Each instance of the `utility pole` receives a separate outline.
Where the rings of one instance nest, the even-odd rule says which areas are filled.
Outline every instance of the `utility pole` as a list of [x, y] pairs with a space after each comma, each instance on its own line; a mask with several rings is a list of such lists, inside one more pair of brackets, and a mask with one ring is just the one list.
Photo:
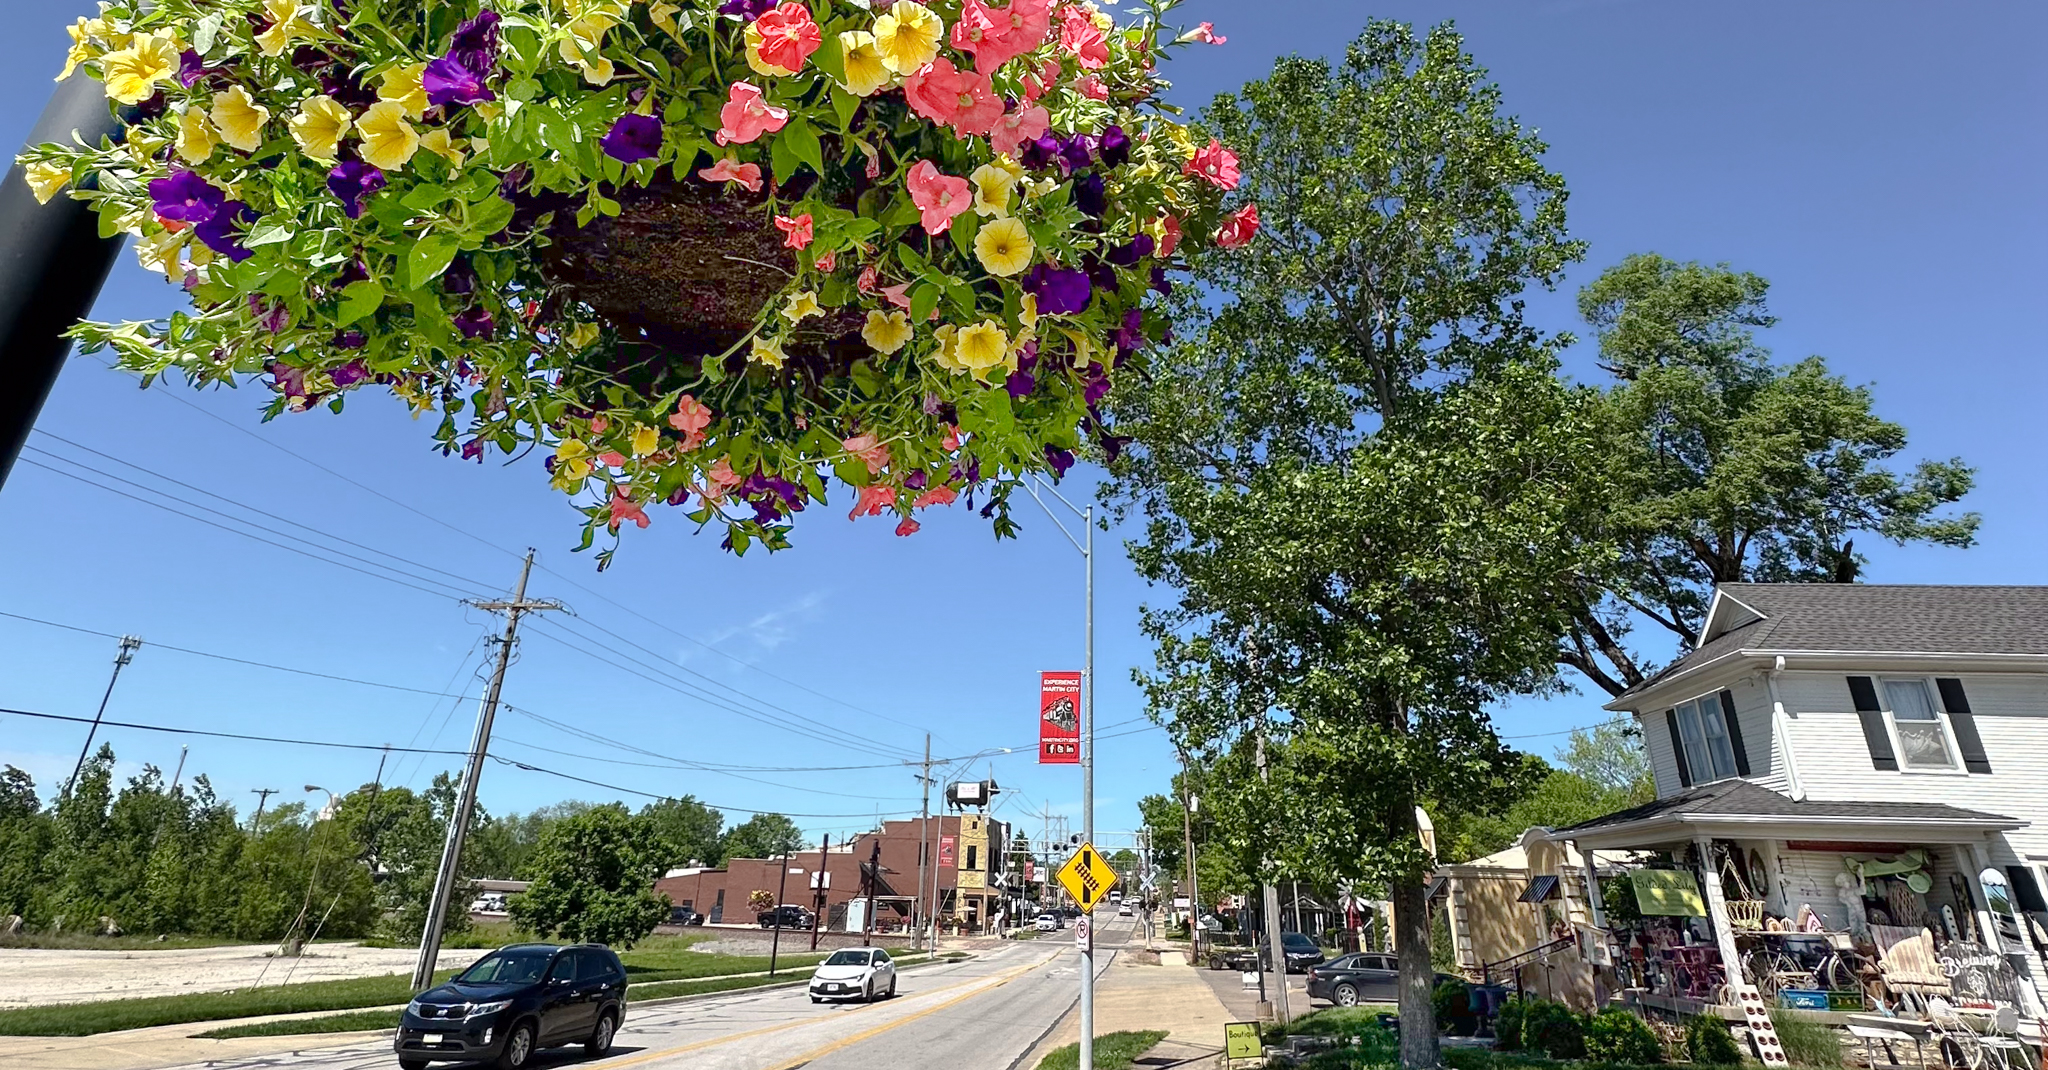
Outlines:
[[820, 927], [828, 904], [829, 878], [828, 866], [830, 835], [826, 832], [821, 840], [820, 859], [814, 898], [813, 922], [810, 948], [814, 952], [818, 947]]
[[1184, 851], [1189, 903], [1190, 940], [1193, 953], [1198, 959], [1201, 953], [1202, 931], [1200, 923], [1200, 901], [1197, 880], [1197, 870], [1192, 837], [1192, 815], [1199, 799], [1193, 794], [1186, 753], [1182, 748], [1180, 755], [1182, 768], [1181, 799], [1183, 803], [1184, 829]]
[[[1281, 940], [1278, 889], [1273, 880], [1264, 881], [1262, 900], [1263, 928], [1267, 937], [1269, 964], [1276, 974], [1276, 983], [1270, 995], [1277, 1024], [1284, 1025], [1289, 1022], [1287, 998], [1287, 978], [1284, 948]], [[1265, 733], [1262, 726], [1256, 738], [1256, 764], [1262, 782], [1271, 783], [1265, 755]], [[1270, 836], [1272, 830], [1266, 829], [1266, 835]]]
[[[143, 644], [139, 637], [125, 635], [120, 638], [112, 673], [82, 748], [71, 779], [65, 787], [64, 794], [68, 795], [76, 784], [89, 753], [112, 692], [122, 669], [131, 662], [133, 652]], [[4, 471], [0, 471], [0, 476], [4, 476]]]
[[863, 947], [871, 946], [871, 935], [873, 931], [877, 887], [881, 870], [880, 863], [880, 836], [873, 841], [868, 871], [865, 875], [867, 899], [863, 928]]
[[431, 986], [447, 914], [458, 876], [460, 858], [474, 807], [480, 775], [487, 754], [493, 723], [521, 616], [527, 612], [561, 609], [561, 603], [552, 599], [527, 601], [525, 594], [535, 552], [529, 548], [511, 601], [472, 602], [476, 608], [507, 613], [506, 629], [499, 643], [498, 660], [481, 706], [455, 811], [451, 817], [412, 981], [415, 993]]
[[915, 899], [917, 916], [913, 923], [916, 927], [913, 947], [921, 949], [925, 947], [924, 927], [927, 918], [924, 895], [929, 837], [928, 833], [931, 756], [931, 733], [925, 733], [925, 751], [920, 778], [922, 793], [920, 824], [920, 850], [918, 862], [918, 880]]
[[252, 793], [259, 794], [259, 804], [252, 818], [251, 828], [254, 832], [260, 829], [260, 820], [269, 796], [278, 793], [280, 789], [262, 788], [264, 789], [251, 789]]
[[[930, 884], [932, 908], [932, 936], [929, 951], [935, 955], [940, 944], [939, 922], [941, 907], [941, 878], [943, 867], [938, 864], [938, 858], [934, 854]], [[936, 833], [938, 840], [943, 840], [945, 816], [941, 813]]]
[[[4, 482], [60, 372], [71, 343], [63, 334], [90, 311], [124, 239], [100, 237], [97, 214], [89, 204], [61, 195], [40, 205], [26, 182], [25, 166], [13, 162], [0, 185], [0, 385], [0, 485]], [[112, 112], [100, 82], [81, 71], [59, 83], [28, 136], [27, 148], [47, 143], [69, 145], [78, 142], [97, 149], [103, 138], [121, 139], [124, 122]]]
[[768, 975], [773, 978], [777, 969], [777, 960], [779, 953], [779, 939], [781, 927], [781, 905], [786, 899], [786, 885], [789, 868], [789, 854], [786, 849], [781, 856], [780, 867], [782, 871], [778, 885], [777, 899], [774, 909], [776, 913], [776, 921], [771, 939], [771, 958]]
[[182, 775], [182, 769], [189, 754], [189, 745], [181, 745], [181, 753], [170, 789], [173, 794], [177, 791]]
[[[1084, 513], [1086, 544], [1083, 550], [1085, 565], [1085, 606], [1083, 690], [1084, 743], [1082, 755], [1083, 797], [1083, 842], [1092, 845], [1094, 841], [1093, 785], [1094, 781], [1096, 720], [1093, 711], [1095, 693], [1094, 660], [1094, 578], [1095, 570], [1093, 509], [1091, 504]], [[1091, 917], [1087, 938], [1081, 945], [1081, 1014], [1078, 1070], [1094, 1070], [1094, 933]]]

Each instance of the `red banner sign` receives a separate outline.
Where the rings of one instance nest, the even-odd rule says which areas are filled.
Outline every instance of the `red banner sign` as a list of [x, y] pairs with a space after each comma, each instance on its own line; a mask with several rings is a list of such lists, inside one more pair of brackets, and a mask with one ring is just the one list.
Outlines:
[[1028, 859], [1024, 863], [1024, 879], [1027, 884], [1032, 883], [1036, 881], [1034, 862]]
[[955, 863], [955, 836], [941, 836], [939, 842], [939, 865], [943, 867], [952, 867]]
[[1080, 760], [1082, 674], [1078, 672], [1042, 672], [1041, 677], [1040, 719], [1041, 739], [1040, 764], [1078, 764]]

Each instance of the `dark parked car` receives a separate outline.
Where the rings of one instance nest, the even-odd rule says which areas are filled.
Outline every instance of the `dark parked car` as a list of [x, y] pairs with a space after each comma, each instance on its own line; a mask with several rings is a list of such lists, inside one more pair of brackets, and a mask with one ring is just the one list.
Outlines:
[[[1398, 961], [1393, 954], [1368, 952], [1346, 954], [1308, 970], [1307, 989], [1311, 1000], [1324, 1000], [1339, 1006], [1353, 1006], [1363, 1003], [1395, 1003], [1398, 999]], [[1456, 979], [1449, 974], [1434, 974], [1432, 985]]]
[[706, 923], [705, 916], [688, 907], [678, 906], [672, 908], [668, 924], [686, 926], [700, 926]]
[[[1324, 953], [1312, 938], [1300, 933], [1287, 932], [1282, 934], [1281, 939], [1287, 973], [1303, 972], [1325, 962]], [[1270, 958], [1263, 939], [1260, 943], [1261, 965], [1270, 969]]]
[[799, 906], [785, 904], [759, 914], [757, 918], [760, 927], [765, 929], [780, 928], [809, 929], [812, 923], [812, 916], [810, 912]]
[[616, 954], [602, 945], [520, 944], [497, 949], [447, 982], [418, 995], [404, 1010], [394, 1044], [402, 1070], [423, 1070], [432, 1061], [489, 1061], [501, 1070], [518, 1070], [541, 1048], [581, 1043], [590, 1057], [603, 1056], [610, 1048], [625, 1011], [626, 973]]

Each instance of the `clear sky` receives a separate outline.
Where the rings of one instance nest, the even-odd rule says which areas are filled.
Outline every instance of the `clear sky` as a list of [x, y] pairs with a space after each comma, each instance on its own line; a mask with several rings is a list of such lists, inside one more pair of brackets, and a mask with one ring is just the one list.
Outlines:
[[[1592, 250], [1561, 291], [1531, 300], [1547, 329], [1577, 329], [1570, 295], [1601, 268], [1634, 251], [1727, 263], [1768, 276], [1781, 325], [1766, 337], [1782, 359], [1821, 353], [1912, 431], [1909, 457], [1961, 455], [1979, 466], [1983, 545], [1970, 551], [1869, 547], [1872, 581], [2048, 583], [2040, 547], [2048, 485], [2041, 474], [2044, 116], [2048, 9], [2033, 3], [1665, 3], [1589, 0], [1361, 4], [1340, 0], [1194, 1], [1188, 20], [1212, 19], [1229, 44], [1184, 52], [1169, 73], [1189, 106], [1265, 72], [1278, 54], [1340, 49], [1372, 14], [1426, 23], [1453, 17], [1523, 123], [1542, 132], [1571, 188], [1571, 228]], [[73, 358], [39, 424], [31, 445], [295, 535], [306, 527], [406, 559], [327, 545], [481, 594], [510, 588], [524, 546], [541, 550], [531, 594], [562, 598], [578, 615], [531, 628], [505, 688], [509, 704], [652, 753], [626, 754], [512, 712], [500, 717], [497, 753], [590, 780], [794, 815], [813, 834], [867, 827], [875, 814], [916, 810], [917, 787], [907, 768], [792, 773], [688, 770], [667, 760], [761, 767], [861, 765], [915, 756], [928, 729], [941, 757], [1020, 747], [973, 767], [1011, 791], [999, 813], [1036, 831], [1040, 806], [1079, 819], [1079, 773], [1032, 765], [1037, 671], [1080, 667], [1082, 609], [1079, 555], [1024, 499], [1024, 538], [997, 544], [974, 516], [937, 515], [912, 539], [826, 509], [806, 513], [792, 552], [734, 559], [669, 515], [630, 537], [607, 574], [573, 551], [578, 519], [532, 464], [476, 467], [428, 451], [430, 428], [365, 390], [339, 418], [324, 411], [258, 424], [261, 391], [147, 390], [89, 358]], [[164, 645], [434, 692], [478, 693], [479, 640], [493, 621], [454, 600], [339, 567], [331, 549], [304, 557], [21, 464], [0, 497], [0, 610], [146, 640], [108, 707], [115, 720], [362, 743], [461, 748], [476, 704], [193, 656]], [[0, 617], [0, 706], [89, 717], [105, 685], [114, 640]], [[378, 755], [194, 738], [189, 766], [245, 808], [255, 788], [355, 787], [376, 773]], [[1098, 721], [1109, 733], [1141, 728], [1142, 704], [1128, 674], [1151, 659], [1134, 623], [1149, 592], [1105, 536], [1097, 582]], [[0, 51], [0, 143], [18, 145], [46, 96], [66, 39], [61, 27], [90, 4], [18, 3]], [[1174, 757], [1156, 729], [1104, 740], [1097, 783], [1099, 828], [1133, 828], [1137, 796], [1164, 789]], [[81, 728], [0, 715], [0, 760], [29, 768], [46, 789], [72, 768]], [[1501, 710], [1502, 731], [1547, 754], [1561, 730], [1605, 717], [1591, 692]], [[494, 812], [620, 793], [493, 764], [480, 795]], [[104, 319], [161, 316], [178, 296], [124, 255], [95, 312]], [[110, 728], [124, 766], [177, 763], [178, 737]], [[260, 517], [85, 452], [89, 448], [268, 513]], [[386, 780], [419, 786], [447, 759], [395, 759]], [[1077, 468], [1067, 492], [1079, 502], [1090, 473]]]

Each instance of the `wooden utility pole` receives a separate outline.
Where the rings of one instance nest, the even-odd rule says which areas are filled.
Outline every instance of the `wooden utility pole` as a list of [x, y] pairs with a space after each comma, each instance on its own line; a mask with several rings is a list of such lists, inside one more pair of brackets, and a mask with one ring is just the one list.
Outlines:
[[122, 669], [131, 662], [133, 651], [142, 646], [142, 640], [134, 636], [121, 636], [112, 673], [82, 748], [72, 776], [63, 789], [63, 794], [70, 795], [82, 771], [83, 764], [88, 757], [109, 700]]
[[251, 789], [252, 793], [259, 794], [259, 804], [252, 818], [251, 828], [252, 832], [260, 831], [260, 820], [268, 798], [272, 794], [278, 793], [280, 789], [262, 788], [264, 789]]
[[811, 950], [815, 951], [818, 945], [820, 929], [828, 901], [829, 881], [828, 858], [830, 837], [828, 832], [821, 840], [820, 857], [814, 901], [814, 913], [811, 937]]
[[927, 732], [925, 740], [925, 752], [920, 779], [922, 787], [922, 799], [920, 817], [920, 849], [918, 861], [918, 883], [914, 899], [916, 916], [913, 921], [915, 928], [913, 946], [919, 949], [925, 948], [924, 926], [928, 917], [924, 896], [929, 840], [928, 834], [931, 757], [931, 736]]
[[535, 552], [529, 548], [511, 601], [470, 602], [477, 608], [507, 613], [506, 631], [499, 641], [498, 659], [481, 706], [457, 803], [450, 820], [412, 981], [413, 992], [430, 988], [448, 912], [458, 876], [460, 858], [474, 807], [481, 771], [487, 754], [494, 718], [512, 651], [516, 643], [518, 625], [523, 613], [561, 609], [561, 603], [552, 599], [527, 601], [525, 594]]
[[867, 904], [864, 916], [863, 933], [863, 947], [871, 946], [871, 937], [874, 927], [874, 914], [876, 907], [876, 894], [881, 870], [880, 857], [881, 838], [877, 836], [872, 844], [871, 855], [865, 875]]
[[777, 901], [774, 907], [776, 921], [771, 938], [771, 958], [768, 974], [771, 978], [776, 974], [779, 951], [779, 938], [782, 925], [781, 905], [786, 901], [786, 886], [789, 869], [789, 855], [786, 849], [780, 857], [781, 875], [778, 882]]

